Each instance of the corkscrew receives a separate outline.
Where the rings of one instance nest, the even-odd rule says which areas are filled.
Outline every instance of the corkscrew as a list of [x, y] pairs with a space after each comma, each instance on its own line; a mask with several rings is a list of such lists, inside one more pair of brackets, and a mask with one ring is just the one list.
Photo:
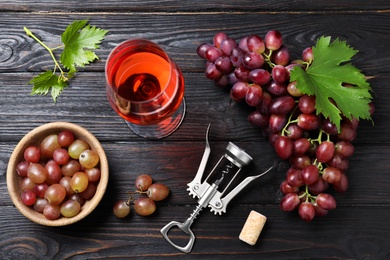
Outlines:
[[[208, 206], [215, 215], [225, 213], [228, 203], [244, 188], [251, 182], [270, 171], [272, 167], [259, 175], [247, 177], [240, 183], [236, 187], [232, 188], [236, 182], [236, 178], [243, 167], [250, 164], [253, 158], [243, 150], [231, 142], [228, 143], [225, 153], [220, 159], [204, 180], [202, 180], [211, 151], [210, 145], [208, 139], [210, 124], [206, 133], [206, 145], [202, 159], [195, 177], [191, 182], [187, 184], [189, 193], [193, 197], [198, 199], [198, 205], [187, 220], [182, 223], [175, 221], [170, 222], [160, 230], [164, 238], [174, 247], [182, 252], [189, 253], [191, 250], [195, 241], [195, 236], [190, 227], [202, 209]], [[189, 236], [189, 240], [186, 246], [179, 246], [172, 242], [167, 233], [174, 227], [177, 227]]]

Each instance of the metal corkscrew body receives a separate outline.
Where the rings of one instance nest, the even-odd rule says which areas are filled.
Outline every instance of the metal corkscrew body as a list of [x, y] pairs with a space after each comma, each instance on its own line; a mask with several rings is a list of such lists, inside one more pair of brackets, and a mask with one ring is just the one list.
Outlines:
[[[195, 241], [195, 236], [190, 228], [193, 222], [204, 207], [208, 207], [215, 215], [225, 213], [228, 203], [244, 188], [251, 182], [270, 171], [272, 167], [259, 175], [247, 177], [241, 182], [233, 188], [236, 178], [243, 167], [250, 164], [253, 158], [243, 150], [231, 142], [228, 143], [225, 153], [203, 181], [203, 177], [211, 150], [208, 138], [210, 128], [209, 124], [206, 134], [206, 147], [197, 172], [193, 180], [187, 184], [188, 188], [189, 194], [198, 199], [198, 205], [188, 219], [182, 223], [175, 221], [170, 222], [159, 231], [168, 242], [177, 249], [186, 253], [190, 252]], [[176, 226], [190, 237], [186, 246], [179, 246], [172, 242], [168, 235], [169, 230]]]

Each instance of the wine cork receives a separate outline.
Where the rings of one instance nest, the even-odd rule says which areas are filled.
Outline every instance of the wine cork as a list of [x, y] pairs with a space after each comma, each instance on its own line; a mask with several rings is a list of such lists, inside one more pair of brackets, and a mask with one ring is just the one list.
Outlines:
[[267, 218], [263, 215], [253, 210], [252, 210], [249, 215], [243, 227], [239, 236], [239, 239], [249, 244], [250, 245], [255, 245], [266, 222]]

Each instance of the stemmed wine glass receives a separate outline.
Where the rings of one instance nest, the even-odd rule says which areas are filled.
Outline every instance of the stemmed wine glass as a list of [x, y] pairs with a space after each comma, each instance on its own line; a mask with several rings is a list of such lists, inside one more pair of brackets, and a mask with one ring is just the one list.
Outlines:
[[108, 58], [105, 67], [106, 85], [107, 97], [112, 107], [125, 121], [132, 131], [141, 137], [155, 139], [166, 137], [175, 131], [183, 121], [186, 109], [184, 97], [184, 80], [181, 71], [162, 48], [152, 41], [144, 39], [131, 39], [121, 43], [113, 49]]

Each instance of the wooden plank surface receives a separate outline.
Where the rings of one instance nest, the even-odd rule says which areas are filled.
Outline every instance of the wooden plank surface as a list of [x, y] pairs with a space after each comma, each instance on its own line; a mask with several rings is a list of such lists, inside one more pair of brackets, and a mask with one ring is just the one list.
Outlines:
[[[163, 258], [182, 257], [188, 259], [204, 258], [251, 259], [386, 259], [390, 257], [390, 227], [387, 222], [390, 216], [389, 139], [390, 106], [388, 85], [390, 56], [389, 45], [390, 18], [389, 13], [390, 5], [385, 1], [271, 1], [131, 1], [0, 1], [0, 259], [44, 259]], [[284, 178], [288, 163], [278, 159], [271, 145], [261, 135], [260, 130], [251, 126], [246, 119], [251, 109], [231, 102], [227, 90], [220, 89], [204, 77], [204, 61], [197, 56], [195, 50], [200, 43], [209, 42], [217, 31], [224, 31], [237, 40], [254, 32], [263, 35], [270, 29], [280, 29], [293, 56], [298, 57], [305, 47], [313, 45], [319, 36], [328, 35], [346, 40], [354, 48], [361, 50], [352, 62], [366, 74], [374, 77], [370, 82], [375, 93], [376, 112], [373, 117], [374, 126], [369, 122], [361, 122], [355, 142], [355, 155], [351, 158], [349, 167], [350, 187], [346, 193], [335, 194], [339, 207], [324, 217], [307, 224], [300, 220], [296, 212], [286, 214], [279, 209], [280, 194], [279, 185]], [[67, 227], [55, 228], [43, 227], [29, 221], [17, 211], [8, 195], [5, 176], [8, 160], [16, 144], [28, 131], [44, 123], [53, 121], [70, 121], [86, 127], [102, 142], [108, 156], [111, 175], [107, 192], [98, 208], [82, 222]], [[120, 42], [133, 37], [148, 38], [158, 43], [172, 56], [183, 72], [186, 84], [187, 115], [183, 124], [174, 135], [159, 141], [147, 141], [135, 136], [112, 110], [105, 95], [104, 64], [111, 49]], [[252, 176], [273, 165], [274, 170], [248, 187], [232, 201], [226, 214], [217, 217], [205, 208], [192, 226], [197, 238], [191, 254], [183, 254], [171, 247], [159, 234], [159, 229], [172, 220], [185, 221], [196, 206], [196, 200], [187, 194], [186, 185], [194, 177], [203, 152], [206, 127], [211, 121], [212, 125], [210, 136], [212, 155], [208, 167], [213, 166], [222, 154], [228, 141], [233, 141], [254, 157], [254, 163], [244, 173]], [[101, 59], [80, 71], [54, 105], [50, 97], [30, 96], [31, 86], [26, 84], [34, 75], [53, 66], [50, 58], [41, 46], [25, 35], [22, 26], [26, 26], [52, 47], [60, 43], [59, 35], [72, 20], [90, 18], [90, 23], [110, 31], [97, 53]], [[125, 196], [127, 191], [132, 190], [136, 176], [144, 172], [153, 174], [154, 179], [167, 184], [172, 192], [168, 200], [159, 203], [157, 213], [150, 217], [141, 217], [133, 212], [129, 218], [121, 221], [112, 215], [112, 206], [116, 200]], [[250, 210], [257, 210], [269, 218], [257, 244], [252, 247], [238, 240], [238, 235]], [[175, 238], [184, 243], [186, 236], [174, 232]]]

